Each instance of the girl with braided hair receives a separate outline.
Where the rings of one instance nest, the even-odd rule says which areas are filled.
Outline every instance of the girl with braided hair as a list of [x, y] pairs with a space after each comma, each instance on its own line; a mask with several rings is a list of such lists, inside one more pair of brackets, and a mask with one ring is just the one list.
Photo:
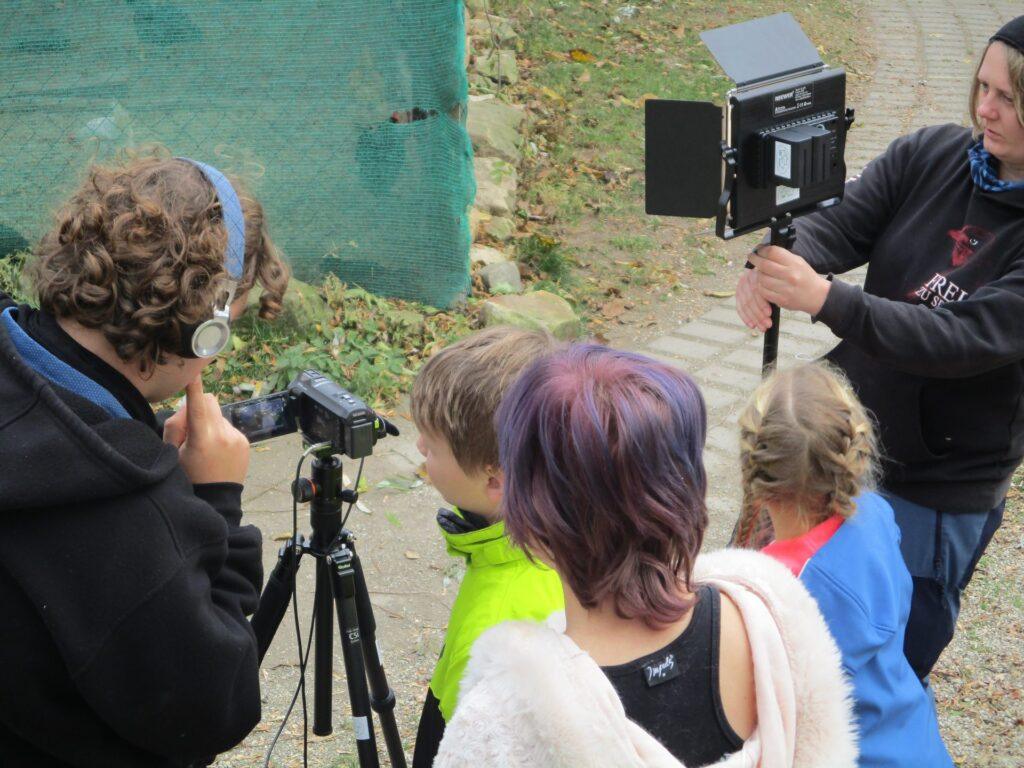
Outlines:
[[911, 606], [912, 580], [900, 553], [900, 532], [888, 501], [873, 491], [878, 454], [872, 421], [841, 374], [821, 364], [810, 364], [775, 373], [758, 387], [739, 420], [743, 507], [737, 538], [745, 542], [762, 515], [769, 515], [777, 539], [761, 550], [786, 565], [801, 581], [815, 599], [842, 653], [843, 669], [853, 686], [860, 741], [860, 766], [953, 765], [939, 733], [934, 706], [903, 653], [903, 640]]

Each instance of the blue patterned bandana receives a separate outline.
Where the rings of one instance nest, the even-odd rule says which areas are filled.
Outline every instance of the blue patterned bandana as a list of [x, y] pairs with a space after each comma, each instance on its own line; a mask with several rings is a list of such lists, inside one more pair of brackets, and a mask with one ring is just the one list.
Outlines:
[[1024, 180], [1011, 182], [999, 179], [992, 156], [983, 148], [983, 140], [979, 140], [969, 147], [968, 152], [971, 168], [971, 175], [976, 187], [984, 191], [997, 193], [1011, 190], [1024, 189]]

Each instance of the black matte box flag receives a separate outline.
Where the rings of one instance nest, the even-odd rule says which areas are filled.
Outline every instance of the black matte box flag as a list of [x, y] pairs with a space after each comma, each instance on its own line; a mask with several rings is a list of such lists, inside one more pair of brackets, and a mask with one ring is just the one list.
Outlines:
[[648, 99], [645, 104], [645, 126], [646, 210], [647, 214], [689, 217], [712, 217], [716, 215], [722, 188], [722, 165], [721, 150], [723, 114], [721, 108], [713, 103]]

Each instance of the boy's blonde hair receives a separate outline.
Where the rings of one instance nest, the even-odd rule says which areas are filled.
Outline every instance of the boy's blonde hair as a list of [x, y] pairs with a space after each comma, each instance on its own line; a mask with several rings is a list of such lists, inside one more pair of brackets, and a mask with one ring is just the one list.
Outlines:
[[872, 421], [842, 374], [832, 367], [816, 363], [776, 372], [759, 386], [739, 418], [743, 508], [735, 538], [737, 544], [746, 546], [766, 502], [779, 501], [794, 505], [799, 514], [815, 525], [836, 513], [848, 518], [854, 511], [853, 498], [864, 489], [873, 487], [877, 472], [878, 450]]
[[462, 470], [472, 472], [499, 465], [497, 438], [494, 423], [494, 416], [505, 392], [523, 370], [535, 361], [559, 348], [558, 342], [548, 332], [508, 327], [494, 327], [479, 331], [449, 346], [431, 358], [423, 367], [415, 381], [411, 397], [412, 417], [418, 428], [445, 438]]

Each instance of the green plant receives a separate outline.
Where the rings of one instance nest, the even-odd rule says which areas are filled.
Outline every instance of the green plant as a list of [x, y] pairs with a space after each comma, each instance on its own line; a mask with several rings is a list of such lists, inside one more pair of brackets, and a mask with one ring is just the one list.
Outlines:
[[28, 252], [20, 252], [7, 255], [0, 259], [0, 291], [12, 297], [15, 301], [27, 303], [31, 301], [30, 292], [24, 284], [22, 278], [24, 267], [29, 256]]
[[389, 407], [408, 389], [419, 367], [433, 352], [470, 331], [472, 322], [466, 314], [444, 312], [425, 305], [378, 296], [358, 287], [349, 287], [330, 275], [319, 290], [331, 312], [330, 321], [309, 327], [285, 327], [247, 315], [234, 326], [233, 353], [220, 358], [206, 372], [204, 379], [211, 391], [229, 392], [242, 385], [254, 390], [271, 391], [283, 388], [302, 370], [315, 368], [378, 408]]
[[540, 274], [542, 280], [549, 280], [557, 283], [567, 278], [571, 274], [572, 263], [559, 241], [542, 235], [533, 235], [520, 241], [517, 250], [518, 259], [532, 269]]

